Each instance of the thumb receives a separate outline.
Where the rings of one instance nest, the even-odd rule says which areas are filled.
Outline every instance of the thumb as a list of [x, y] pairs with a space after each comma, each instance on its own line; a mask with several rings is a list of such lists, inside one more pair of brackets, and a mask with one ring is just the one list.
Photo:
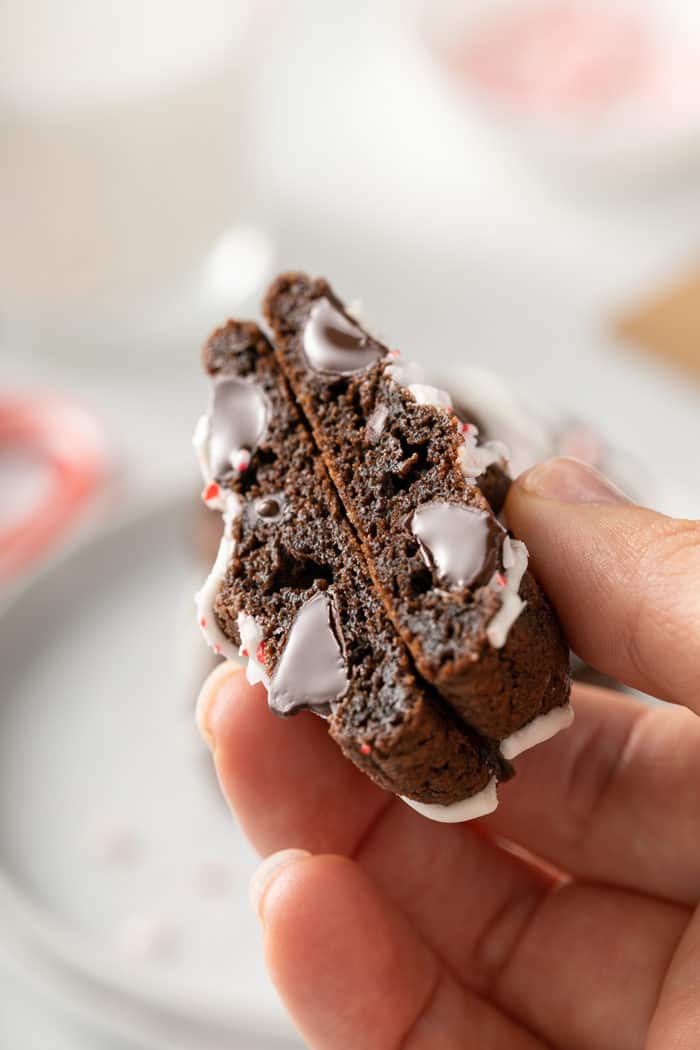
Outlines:
[[510, 528], [529, 548], [533, 570], [552, 600], [573, 650], [594, 667], [652, 695], [687, 705], [700, 713], [700, 522], [673, 519], [635, 505], [599, 472], [575, 459], [554, 459], [528, 470], [511, 487], [505, 511]]

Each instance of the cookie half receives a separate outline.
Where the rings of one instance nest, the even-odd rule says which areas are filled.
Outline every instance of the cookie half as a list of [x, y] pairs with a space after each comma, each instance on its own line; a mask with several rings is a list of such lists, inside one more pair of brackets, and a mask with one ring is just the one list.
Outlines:
[[384, 610], [349, 522], [269, 343], [255, 325], [231, 321], [212, 335], [204, 348], [204, 364], [214, 383], [210, 409], [197, 428], [196, 442], [205, 479], [204, 500], [223, 511], [225, 529], [215, 566], [198, 596], [199, 621], [212, 647], [222, 655], [248, 657], [248, 679], [266, 684], [270, 707], [283, 717], [307, 708], [327, 719], [329, 732], [350, 759], [381, 786], [410, 800], [437, 819], [464, 819], [487, 812], [496, 805], [495, 782], [510, 772], [496, 745], [465, 725], [432, 687], [417, 676], [411, 657]]
[[479, 446], [474, 428], [455, 417], [448, 395], [424, 383], [419, 372], [372, 336], [351, 316], [325, 280], [290, 272], [277, 278], [265, 298], [264, 312], [274, 334], [275, 351], [362, 546], [370, 574], [387, 613], [411, 653], [418, 673], [434, 686], [464, 721], [495, 741], [519, 735], [504, 746], [507, 752], [552, 733], [570, 721], [568, 650], [548, 600], [528, 570], [526, 545], [512, 538], [499, 523], [479, 487], [479, 480], [501, 463], [506, 451], [496, 443]]

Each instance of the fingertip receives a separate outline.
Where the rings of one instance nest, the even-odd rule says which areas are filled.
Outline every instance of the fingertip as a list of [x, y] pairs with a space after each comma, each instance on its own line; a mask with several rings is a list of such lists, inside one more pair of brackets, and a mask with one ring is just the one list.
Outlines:
[[618, 486], [592, 465], [572, 457], [556, 457], [533, 466], [521, 474], [511, 487], [509, 494], [518, 499], [517, 495], [574, 504], [623, 505], [631, 502]]
[[335, 854], [304, 856], [293, 850], [289, 861], [275, 871], [263, 894], [265, 956], [270, 975], [292, 1017], [311, 1046], [356, 1046], [379, 1047], [396, 1045], [416, 1008], [435, 981], [436, 961], [405, 920], [357, 862]]
[[249, 900], [254, 911], [264, 925], [265, 919], [265, 904], [268, 893], [274, 882], [285, 869], [288, 875], [291, 866], [312, 857], [310, 851], [298, 848], [287, 848], [273, 853], [263, 860], [254, 873], [249, 883]]
[[695, 627], [698, 613], [698, 583], [700, 579], [700, 523], [674, 519], [634, 504], [597, 470], [573, 459], [554, 459], [530, 469], [511, 486], [505, 508], [508, 525], [528, 548], [532, 569], [555, 608], [573, 650], [594, 667], [640, 690], [698, 709], [697, 695], [698, 637]]
[[251, 689], [243, 673], [243, 666], [231, 660], [218, 664], [205, 680], [200, 690], [195, 707], [195, 721], [202, 737], [211, 751], [215, 751], [217, 730], [231, 704], [235, 703], [242, 690]]

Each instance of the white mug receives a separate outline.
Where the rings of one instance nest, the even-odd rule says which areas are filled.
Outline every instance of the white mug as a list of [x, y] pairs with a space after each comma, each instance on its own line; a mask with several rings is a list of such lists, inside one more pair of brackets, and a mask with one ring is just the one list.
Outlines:
[[[238, 219], [239, 119], [242, 45], [250, 11], [248, 0], [10, 0], [4, 1], [0, 37], [0, 322], [12, 346], [94, 354], [157, 342], [168, 346], [184, 315], [193, 316], [182, 300], [206, 294], [207, 262]], [[257, 246], [244, 238], [243, 250], [255, 252]]]

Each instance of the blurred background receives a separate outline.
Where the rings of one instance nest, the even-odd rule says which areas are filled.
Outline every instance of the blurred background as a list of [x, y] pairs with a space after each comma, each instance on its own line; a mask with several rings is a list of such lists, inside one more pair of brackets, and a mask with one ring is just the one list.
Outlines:
[[192, 597], [212, 562], [221, 523], [202, 507], [190, 435], [207, 398], [198, 351], [209, 329], [231, 315], [257, 317], [261, 292], [277, 270], [293, 267], [328, 276], [346, 301], [359, 300], [368, 325], [429, 368], [484, 431], [510, 443], [514, 471], [560, 451], [598, 463], [638, 500], [677, 515], [700, 517], [700, 8], [690, 0], [459, 0], [322, 2], [315, 0], [1, 0], [0, 28], [0, 1048], [22, 1049], [283, 1048], [298, 1044], [264, 975], [258, 933], [244, 894], [255, 860], [218, 795], [208, 756], [193, 727], [193, 704], [210, 657], [194, 625]]

